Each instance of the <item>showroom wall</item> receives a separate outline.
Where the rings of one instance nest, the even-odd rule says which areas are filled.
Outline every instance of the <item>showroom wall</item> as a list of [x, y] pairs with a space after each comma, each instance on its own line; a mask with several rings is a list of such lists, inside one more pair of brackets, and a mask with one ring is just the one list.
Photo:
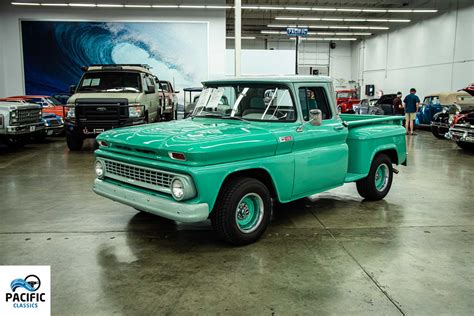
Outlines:
[[[323, 68], [329, 66], [329, 75], [337, 80], [346, 82], [352, 79], [352, 71], [351, 67], [352, 55], [351, 42], [336, 42], [336, 49], [329, 49], [329, 42], [325, 41], [301, 41], [299, 48], [299, 64], [301, 69], [300, 74], [309, 74], [309, 67], [319, 66]], [[253, 40], [242, 40], [242, 49], [245, 51], [259, 50], [258, 51], [266, 50], [266, 53], [259, 53], [267, 57], [259, 62], [268, 62], [275, 59], [279, 61], [279, 64], [274, 66], [275, 72], [271, 74], [294, 74], [294, 57], [295, 45], [294, 41], [285, 39], [283, 40], [269, 40], [266, 42], [262, 39], [257, 39]], [[226, 44], [229, 54], [233, 54], [233, 49], [234, 45], [233, 40], [228, 39]], [[252, 63], [249, 61], [242, 60], [243, 74], [245, 74], [246, 63]], [[230, 69], [227, 64], [227, 69], [233, 70], [233, 65]], [[279, 51], [286, 51], [289, 53], [282, 53]], [[303, 72], [308, 69], [308, 73]], [[270, 73], [264, 72], [265, 75]]]
[[[0, 96], [24, 94], [24, 84], [20, 29], [20, 19], [95, 21], [181, 21], [185, 22], [196, 21], [204, 21], [209, 23], [208, 45], [209, 57], [209, 71], [208, 78], [223, 77], [225, 69], [225, 10], [217, 9], [210, 10], [188, 9], [135, 9], [113, 8], [62, 8], [28, 7], [12, 6], [8, 3], [1, 2], [0, 7], [0, 60]], [[216, 0], [216, 4], [223, 4], [222, 0]]]
[[433, 18], [421, 21], [410, 26], [377, 36], [362, 42], [353, 43], [352, 54], [352, 77], [360, 82], [361, 86], [368, 84], [375, 84], [376, 91], [380, 89], [387, 93], [394, 93], [400, 90], [406, 94], [411, 87], [417, 88], [419, 96], [423, 96], [435, 92], [456, 90], [464, 87], [470, 83], [474, 82], [474, 57], [473, 28], [474, 6], [470, 0], [451, 1], [451, 10]]

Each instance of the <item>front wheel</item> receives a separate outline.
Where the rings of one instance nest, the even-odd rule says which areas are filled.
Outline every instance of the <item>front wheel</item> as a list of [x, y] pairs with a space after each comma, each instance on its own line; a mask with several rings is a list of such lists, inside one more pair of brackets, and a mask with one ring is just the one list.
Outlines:
[[431, 131], [433, 135], [437, 138], [442, 139], [444, 138], [444, 134], [440, 133], [439, 128], [440, 127], [435, 126], [431, 126]]
[[264, 232], [270, 221], [272, 209], [271, 196], [267, 187], [261, 182], [252, 178], [236, 178], [226, 183], [219, 196], [215, 206], [211, 214], [211, 220], [213, 228], [218, 234], [220, 238], [234, 245], [244, 245], [252, 243], [258, 240]]
[[393, 178], [393, 170], [392, 163], [390, 159], [387, 155], [383, 154], [378, 154], [374, 159], [371, 166], [369, 173], [367, 177], [356, 182], [358, 193], [364, 198], [371, 201], [375, 201], [383, 199], [388, 193], [391, 187], [392, 182]]
[[462, 149], [468, 151], [474, 151], [474, 143], [470, 143], [461, 141], [457, 141], [456, 144]]
[[82, 149], [83, 143], [83, 138], [77, 137], [67, 134], [66, 139], [68, 148], [72, 151], [79, 151]]

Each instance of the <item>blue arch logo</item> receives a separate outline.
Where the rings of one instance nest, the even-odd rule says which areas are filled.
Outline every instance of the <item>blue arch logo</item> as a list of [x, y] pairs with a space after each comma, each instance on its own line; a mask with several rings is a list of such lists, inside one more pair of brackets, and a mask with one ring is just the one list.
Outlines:
[[10, 286], [12, 291], [13, 291], [14, 293], [17, 288], [22, 288], [30, 292], [35, 292], [40, 288], [41, 282], [39, 278], [35, 275], [31, 274], [33, 275], [29, 275], [23, 279], [15, 279], [11, 282]]

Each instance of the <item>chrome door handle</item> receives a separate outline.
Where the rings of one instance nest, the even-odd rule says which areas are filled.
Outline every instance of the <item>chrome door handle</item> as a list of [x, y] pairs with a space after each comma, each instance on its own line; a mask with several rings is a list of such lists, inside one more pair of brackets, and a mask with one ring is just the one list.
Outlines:
[[341, 130], [345, 128], [343, 127], [345, 126], [342, 125], [334, 127], [334, 130]]

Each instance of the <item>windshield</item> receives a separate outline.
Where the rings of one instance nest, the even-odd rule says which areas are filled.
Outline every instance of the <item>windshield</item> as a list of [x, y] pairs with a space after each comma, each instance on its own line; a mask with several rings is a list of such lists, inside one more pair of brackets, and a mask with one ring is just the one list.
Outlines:
[[166, 91], [170, 91], [170, 89], [168, 83], [166, 82], [161, 81], [160, 83], [161, 87], [162, 90]]
[[355, 98], [355, 97], [353, 92], [337, 92], [337, 98]]
[[210, 87], [205, 88], [200, 95], [193, 113], [194, 117], [211, 117], [230, 118], [257, 121], [295, 121], [296, 117], [296, 112], [290, 92], [285, 86], [281, 86], [243, 84], [241, 85], [233, 85]]
[[127, 72], [92, 72], [84, 74], [84, 75], [77, 91], [80, 92], [124, 92], [122, 91], [131, 92], [141, 92], [141, 79], [139, 73]]

